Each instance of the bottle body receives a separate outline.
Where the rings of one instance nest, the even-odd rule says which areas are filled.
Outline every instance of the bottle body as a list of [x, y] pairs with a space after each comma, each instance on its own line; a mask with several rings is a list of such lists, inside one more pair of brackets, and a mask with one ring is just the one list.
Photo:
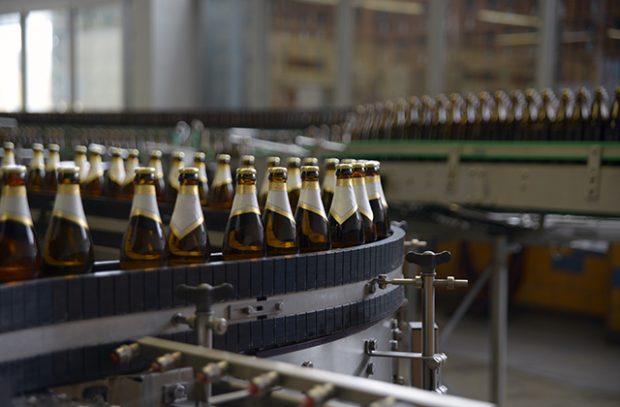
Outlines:
[[321, 196], [323, 204], [325, 211], [329, 212], [333, 198], [334, 191], [336, 186], [336, 167], [339, 162], [339, 160], [335, 158], [331, 158], [326, 160], [326, 166], [325, 175], [323, 181], [323, 187]]
[[24, 181], [26, 168], [21, 166], [10, 166], [3, 169], [3, 181], [2, 194], [0, 198], [0, 283], [24, 280], [37, 277], [41, 266], [40, 249], [29, 209]]
[[197, 152], [194, 156], [194, 165], [198, 170], [199, 185], [198, 183], [200, 202], [202, 206], [207, 206], [208, 204], [209, 189], [207, 173], [206, 168], [206, 157], [205, 153], [201, 152]]
[[364, 233], [362, 219], [359, 212], [351, 179], [352, 173], [351, 165], [347, 164], [339, 164], [337, 168], [337, 182], [332, 203], [328, 217], [331, 245], [332, 248], [340, 248], [354, 246], [364, 243]]
[[179, 174], [180, 170], [184, 167], [184, 152], [174, 152], [172, 159], [171, 165], [169, 170], [166, 188], [166, 200], [172, 203], [176, 201], [177, 194], [180, 187], [179, 178]]
[[51, 143], [48, 147], [48, 160], [45, 167], [44, 189], [47, 191], [52, 192], [56, 191], [57, 185], [58, 170], [60, 162], [59, 146]]
[[198, 168], [189, 168], [182, 171], [180, 177], [181, 182], [170, 223], [170, 233], [168, 241], [169, 262], [174, 265], [201, 262], [208, 260], [210, 249], [207, 231], [199, 197], [198, 184]]
[[125, 269], [141, 269], [161, 266], [165, 263], [166, 247], [166, 240], [157, 202], [155, 182], [156, 182], [156, 171], [152, 168], [137, 168], [129, 223], [124, 235], [120, 256], [120, 268]]
[[230, 156], [225, 154], [218, 155], [218, 163], [214, 179], [210, 189], [209, 202], [210, 207], [221, 209], [231, 209], [233, 204], [233, 199], [235, 195], [230, 168]]
[[267, 200], [267, 196], [269, 191], [269, 169], [279, 166], [280, 162], [280, 158], [276, 156], [272, 156], [267, 158], [267, 166], [265, 174], [263, 178], [259, 192], [259, 206], [261, 210], [264, 210], [265, 205]]
[[27, 187], [28, 191], [35, 192], [43, 190], [44, 186], [45, 172], [45, 168], [43, 150], [43, 146], [39, 144], [35, 144], [33, 147], [33, 153], [29, 168], [27, 180]]
[[63, 168], [59, 173], [59, 183], [51, 219], [46, 232], [43, 247], [43, 265], [42, 270], [43, 274], [50, 276], [73, 274], [91, 273], [94, 260], [94, 253], [92, 240], [82, 205], [78, 183], [79, 177], [79, 168]]
[[364, 235], [364, 242], [367, 243], [375, 241], [377, 236], [372, 209], [370, 205], [365, 183], [365, 164], [357, 163], [353, 165], [353, 176], [352, 181], [354, 193], [363, 225]]
[[287, 189], [289, 201], [292, 210], [296, 210], [298, 204], [301, 186], [301, 177], [300, 170], [301, 162], [300, 158], [296, 157], [290, 157], [288, 160], [288, 168]]
[[224, 232], [223, 255], [225, 260], [245, 259], [262, 257], [264, 253], [264, 230], [261, 219], [256, 194], [256, 178], [254, 169], [247, 169], [245, 170], [240, 170], [237, 175], [237, 189], [234, 198], [229, 218]]
[[297, 249], [296, 226], [289, 202], [286, 184], [287, 173], [285, 168], [279, 167], [275, 167], [270, 170], [270, 184], [269, 191], [262, 219], [265, 233], [265, 250], [267, 255], [280, 255], [293, 254], [297, 253]]
[[108, 170], [106, 180], [106, 187], [105, 189], [108, 196], [117, 198], [122, 196], [124, 188], [125, 179], [126, 177], [124, 163], [120, 150], [115, 149], [113, 151], [109, 169]]
[[373, 222], [375, 226], [377, 239], [382, 239], [388, 236], [390, 229], [389, 224], [389, 220], [387, 211], [387, 207], [384, 203], [384, 198], [382, 192], [380, 175], [379, 174], [379, 162], [370, 162], [366, 163], [366, 186], [369, 202], [373, 215]]
[[98, 146], [93, 146], [91, 149], [91, 155], [89, 163], [89, 171], [85, 181], [84, 180], [83, 187], [84, 193], [91, 196], [99, 196], [103, 195], [105, 181], [104, 176], [104, 171], [102, 163], [102, 159], [103, 149]]
[[321, 199], [318, 180], [318, 167], [302, 167], [302, 188], [300, 194], [300, 198], [296, 212], [295, 217], [299, 250], [302, 253], [327, 250], [330, 248], [329, 229], [329, 225]]
[[157, 150], [151, 152], [148, 166], [155, 169], [155, 181], [156, 197], [161, 198], [165, 191], [165, 184], [164, 177], [163, 168], [161, 160], [161, 151]]

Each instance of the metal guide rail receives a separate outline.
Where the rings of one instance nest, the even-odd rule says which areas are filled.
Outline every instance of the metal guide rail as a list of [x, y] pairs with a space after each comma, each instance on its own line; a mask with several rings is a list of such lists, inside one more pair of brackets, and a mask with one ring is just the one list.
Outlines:
[[493, 209], [508, 209], [516, 211], [552, 212], [604, 216], [620, 216], [620, 190], [616, 187], [620, 182], [620, 142], [586, 142], [464, 141], [402, 141], [396, 140], [356, 142], [349, 144], [343, 156], [380, 159], [382, 163], [381, 171], [386, 193], [394, 203], [405, 203], [413, 201], [425, 203], [473, 205]]
[[192, 266], [116, 272], [114, 262], [98, 265], [97, 270], [106, 270], [90, 275], [34, 280], [0, 286], [0, 378], [13, 383], [15, 391], [26, 391], [91, 379], [143, 368], [140, 364], [120, 367], [114, 366], [108, 359], [109, 353], [120, 343], [147, 335], [156, 335], [184, 342], [196, 343], [196, 335], [186, 325], [175, 323], [174, 318], [177, 313], [188, 315], [192, 313], [191, 301], [174, 296], [176, 288], [183, 284], [194, 286], [203, 283], [218, 286], [228, 282], [232, 287], [226, 301], [214, 304], [214, 317], [227, 319], [229, 325], [226, 334], [214, 338], [213, 347], [234, 352], [252, 353], [281, 349], [293, 345], [298, 347], [316, 340], [329, 341], [383, 320], [399, 308], [403, 300], [402, 287], [379, 290], [370, 289], [369, 283], [382, 273], [393, 279], [400, 277], [403, 258], [403, 244], [405, 232], [399, 227], [393, 227], [391, 236], [383, 240], [355, 247], [324, 252], [239, 261], [222, 262], [220, 255], [214, 255], [210, 263]]

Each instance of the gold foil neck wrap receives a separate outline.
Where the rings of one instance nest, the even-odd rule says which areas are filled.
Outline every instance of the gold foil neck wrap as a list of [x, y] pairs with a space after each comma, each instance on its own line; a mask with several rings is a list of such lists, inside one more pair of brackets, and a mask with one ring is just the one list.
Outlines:
[[198, 186], [196, 185], [181, 185], [179, 191], [180, 194], [187, 195], [197, 195], [198, 193]]
[[347, 179], [338, 179], [336, 183], [336, 186], [339, 187], [345, 187], [353, 185], [351, 179], [349, 178], [345, 178]]
[[256, 186], [254, 185], [238, 185], [236, 189], [236, 193], [241, 194], [245, 194], [252, 193], [256, 194]]
[[366, 183], [364, 177], [353, 177], [352, 180], [352, 185], [357, 186], [362, 185], [366, 185]]
[[284, 182], [270, 182], [269, 190], [278, 191], [286, 191], [287, 189], [286, 183]]
[[59, 194], [72, 195], [80, 195], [79, 185], [75, 184], [59, 184], [58, 187], [57, 193]]
[[316, 190], [320, 189], [319, 186], [319, 182], [317, 181], [304, 181], [303, 180], [301, 189], [307, 189]]

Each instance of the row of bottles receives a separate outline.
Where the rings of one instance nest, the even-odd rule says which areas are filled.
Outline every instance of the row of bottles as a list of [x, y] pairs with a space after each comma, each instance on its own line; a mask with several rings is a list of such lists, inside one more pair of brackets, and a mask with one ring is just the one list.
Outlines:
[[[354, 160], [339, 165], [337, 159], [328, 159], [323, 194], [319, 186], [319, 168], [315, 165], [305, 165], [298, 169], [299, 159], [289, 160], [300, 176], [299, 189], [289, 189], [289, 170], [277, 166], [276, 156], [269, 159], [268, 189], [263, 210], [259, 207], [253, 158], [246, 157], [236, 174], [236, 187], [225, 232], [223, 253], [225, 260], [310, 252], [357, 245], [386, 237], [389, 231], [386, 202], [381, 186], [378, 161], [358, 162]], [[87, 273], [91, 271], [94, 261], [93, 244], [81, 201], [80, 188], [80, 167], [58, 167], [57, 190], [51, 218], [41, 247], [34, 229], [26, 194], [26, 166], [8, 165], [2, 168], [3, 185], [0, 200], [0, 283], [37, 277], [40, 271], [45, 276]], [[120, 264], [123, 269], [145, 268], [207, 261], [210, 254], [210, 246], [200, 199], [201, 174], [199, 168], [191, 167], [178, 169], [178, 191], [170, 223], [170, 231], [166, 239], [157, 201], [157, 169], [153, 167], [136, 167], [133, 182], [133, 196], [129, 222], [122, 242]], [[303, 164], [319, 164], [316, 158], [308, 158]], [[222, 156], [220, 164], [225, 165], [230, 157]], [[296, 196], [297, 203], [291, 207], [291, 196]]]
[[606, 90], [602, 87], [596, 88], [593, 94], [583, 86], [574, 93], [570, 88], [562, 89], [559, 98], [550, 88], [539, 92], [535, 89], [515, 90], [509, 93], [498, 91], [493, 94], [487, 92], [445, 95], [416, 97], [360, 106], [350, 118], [346, 126], [352, 140], [386, 139], [471, 140], [519, 140], [620, 141], [620, 87], [616, 88], [614, 101], [610, 104]]

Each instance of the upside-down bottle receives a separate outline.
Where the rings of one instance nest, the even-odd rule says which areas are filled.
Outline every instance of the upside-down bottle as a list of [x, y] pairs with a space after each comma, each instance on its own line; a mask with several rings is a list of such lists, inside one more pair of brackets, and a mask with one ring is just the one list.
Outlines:
[[374, 217], [372, 209], [370, 205], [366, 187], [365, 178], [366, 177], [365, 164], [361, 163], [356, 163], [352, 165], [353, 171], [352, 182], [357, 204], [362, 220], [364, 232], [364, 239], [365, 243], [374, 242], [377, 238], [376, 227], [374, 223]]
[[0, 200], [0, 283], [23, 280], [33, 278], [38, 275], [41, 263], [40, 252], [36, 234], [34, 229], [27, 198], [25, 183], [26, 167], [11, 165], [2, 168], [3, 185]]
[[61, 167], [58, 171], [58, 186], [51, 218], [44, 240], [42, 252], [43, 263], [42, 273], [49, 276], [75, 274], [90, 273], [94, 262], [94, 255], [93, 244], [81, 201], [79, 182], [79, 167]]
[[112, 146], [109, 150], [111, 157], [110, 165], [107, 173], [106, 182], [106, 191], [109, 197], [120, 197], [123, 192], [126, 176], [124, 163], [121, 150]]
[[137, 269], [157, 267], [164, 265], [166, 253], [166, 240], [157, 202], [156, 187], [156, 170], [151, 167], [138, 167], [135, 172], [134, 191], [129, 223], [124, 235], [120, 256], [120, 268], [125, 269]]
[[29, 167], [27, 181], [27, 187], [28, 191], [34, 192], [41, 191], [44, 186], [45, 171], [44, 154], [44, 148], [42, 144], [38, 143], [34, 143], [32, 146], [32, 156]]
[[263, 257], [264, 252], [264, 231], [260, 216], [260, 212], [256, 195], [256, 171], [253, 169], [239, 169], [236, 174], [237, 184], [236, 191], [232, 205], [229, 218], [224, 232], [223, 255], [225, 260], [243, 259]]
[[269, 171], [271, 168], [278, 167], [280, 163], [280, 158], [276, 156], [271, 156], [267, 158], [267, 165], [264, 177], [260, 187], [259, 196], [259, 207], [263, 210], [266, 202], [269, 189]]
[[48, 159], [45, 168], [44, 190], [52, 192], [56, 191], [57, 186], [58, 174], [58, 170], [60, 163], [60, 154], [59, 156], [60, 147], [56, 144], [49, 144], [48, 147]]
[[380, 173], [380, 163], [377, 161], [369, 161], [365, 163], [366, 169], [366, 187], [369, 201], [373, 214], [373, 220], [376, 230], [377, 239], [381, 239], [386, 238], [390, 230], [389, 225], [389, 220], [387, 211], [387, 207], [384, 200], [381, 184]]
[[193, 157], [194, 167], [198, 169], [198, 177], [199, 181], [198, 185], [200, 201], [201, 205], [205, 206], [208, 205], [208, 200], [209, 190], [207, 173], [206, 168], [206, 154], [203, 152], [196, 152]]
[[325, 160], [325, 173], [323, 181], [322, 198], [323, 206], [328, 213], [333, 197], [334, 192], [336, 185], [336, 167], [340, 161], [336, 158], [329, 158]]
[[354, 246], [364, 243], [364, 230], [361, 216], [359, 212], [352, 181], [352, 166], [349, 164], [338, 164], [336, 172], [337, 182], [328, 218], [329, 223], [331, 244], [332, 248], [340, 248]]
[[287, 170], [283, 167], [275, 167], [269, 169], [269, 178], [270, 182], [269, 191], [262, 219], [265, 235], [265, 247], [267, 255], [281, 255], [297, 253], [296, 225], [290, 205], [286, 186], [287, 178]]
[[196, 167], [182, 168], [179, 173], [179, 181], [180, 185], [170, 223], [170, 232], [168, 240], [168, 251], [171, 264], [183, 264], [201, 262], [208, 260], [210, 252], [210, 248], [207, 230], [199, 196], [199, 171]]
[[327, 218], [320, 195], [319, 182], [319, 166], [302, 166], [301, 170], [302, 184], [299, 201], [295, 216], [299, 249], [301, 253], [328, 250], [330, 247], [329, 232], [329, 227]]
[[219, 154], [217, 157], [217, 166], [215, 176], [210, 189], [209, 202], [209, 206], [213, 208], [226, 209], [230, 209], [233, 204], [233, 198], [235, 194], [232, 179], [230, 165], [230, 155], [226, 154]]
[[300, 172], [301, 162], [300, 158], [296, 157], [290, 157], [287, 161], [288, 174], [287, 185], [287, 190], [291, 207], [294, 210], [296, 210], [299, 198], [301, 186], [301, 177]]

